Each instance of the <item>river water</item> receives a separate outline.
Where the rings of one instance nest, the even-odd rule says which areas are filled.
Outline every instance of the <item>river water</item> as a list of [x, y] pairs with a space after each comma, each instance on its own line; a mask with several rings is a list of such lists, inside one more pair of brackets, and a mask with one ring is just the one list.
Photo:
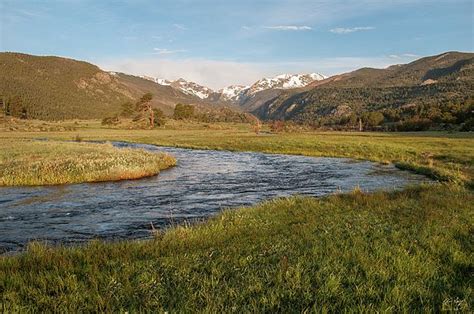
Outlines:
[[276, 197], [285, 197], [297, 194], [303, 195], [320, 196], [342, 191], [349, 191], [358, 186], [365, 191], [400, 189], [405, 186], [427, 181], [425, 177], [396, 169], [393, 165], [381, 165], [370, 162], [361, 162], [340, 158], [321, 158], [287, 155], [173, 148], [139, 144], [113, 143], [120, 147], [132, 147], [169, 153], [176, 157], [178, 163], [176, 167], [163, 171], [157, 176], [138, 180], [42, 187], [0, 187], [0, 253], [21, 250], [30, 240], [45, 240], [51, 244], [70, 244], [97, 238], [112, 240], [150, 237], [151, 222], [157, 228], [211, 216], [226, 208], [252, 204]]

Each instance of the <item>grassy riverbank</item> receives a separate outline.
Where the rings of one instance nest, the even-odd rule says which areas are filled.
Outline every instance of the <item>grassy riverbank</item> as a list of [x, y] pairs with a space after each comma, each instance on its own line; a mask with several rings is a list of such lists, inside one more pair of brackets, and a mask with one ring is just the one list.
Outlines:
[[296, 197], [271, 201], [253, 207], [227, 211], [200, 225], [173, 228], [156, 236], [155, 240], [112, 243], [93, 242], [82, 248], [51, 248], [32, 243], [24, 254], [10, 257], [0, 257], [0, 306], [8, 310], [69, 311], [193, 311], [224, 312], [269, 311], [296, 312], [311, 310], [421, 311], [460, 310], [467, 312], [474, 309], [472, 271], [474, 267], [474, 195], [472, 188], [474, 153], [473, 136], [469, 134], [424, 133], [413, 134], [312, 132], [256, 135], [242, 125], [213, 125], [212, 129], [191, 125], [186, 129], [167, 129], [147, 131], [131, 131], [83, 128], [70, 132], [43, 133], [13, 132], [0, 133], [0, 140], [16, 141], [42, 137], [57, 139], [72, 139], [76, 134], [85, 139], [122, 140], [173, 146], [299, 154], [314, 156], [339, 156], [399, 163], [404, 166], [448, 181], [442, 184], [412, 188], [399, 192], [366, 194], [359, 191], [317, 199]]
[[28, 139], [40, 137], [56, 138], [69, 140], [79, 136], [85, 140], [116, 140], [192, 148], [214, 149], [238, 151], [255, 151], [273, 153], [297, 154], [311, 156], [346, 157], [370, 160], [385, 163], [394, 162], [400, 167], [426, 174], [436, 179], [460, 183], [469, 183], [474, 177], [474, 134], [468, 133], [425, 132], [413, 133], [335, 132], [303, 132], [272, 134], [268, 133], [254, 134], [249, 125], [241, 124], [220, 123], [212, 124], [177, 122], [163, 129], [151, 130], [124, 130], [99, 128], [99, 125], [90, 122], [86, 124], [78, 124], [76, 131], [52, 132], [0, 132], [0, 139], [14, 140], [19, 138]]
[[158, 174], [160, 170], [170, 167], [175, 164], [175, 159], [168, 155], [151, 153], [143, 150], [123, 149], [114, 148], [111, 144], [99, 144], [68, 142], [58, 142], [23, 140], [9, 140], [1, 139], [0, 144], [0, 186], [37, 185], [46, 185], [87, 182], [110, 181], [141, 178]]
[[365, 194], [357, 192], [318, 199], [297, 197], [267, 202], [255, 207], [228, 211], [202, 225], [176, 228], [157, 236], [155, 240], [106, 244], [96, 241], [83, 248], [52, 249], [36, 244], [31, 244], [26, 254], [0, 258], [0, 288], [4, 309], [16, 311], [34, 310], [43, 311], [102, 311], [115, 312], [141, 310], [159, 311], [260, 312], [295, 312], [324, 309], [337, 312], [343, 309], [374, 311], [436, 311], [442, 309], [472, 309], [473, 230], [474, 196], [462, 188], [443, 185], [410, 189], [401, 192]]

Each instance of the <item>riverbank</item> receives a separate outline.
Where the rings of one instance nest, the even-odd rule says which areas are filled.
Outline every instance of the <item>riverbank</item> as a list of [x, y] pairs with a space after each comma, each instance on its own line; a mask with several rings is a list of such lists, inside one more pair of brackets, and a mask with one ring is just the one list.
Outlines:
[[164, 128], [152, 130], [125, 130], [101, 128], [94, 123], [78, 124], [76, 131], [50, 132], [0, 132], [0, 138], [10, 140], [46, 137], [53, 139], [70, 140], [78, 136], [88, 141], [93, 140], [125, 141], [176, 147], [238, 151], [248, 151], [302, 155], [318, 157], [343, 157], [395, 164], [399, 167], [427, 175], [434, 179], [462, 184], [471, 184], [474, 177], [474, 133], [425, 132], [403, 133], [351, 132], [293, 132], [273, 134], [264, 128], [261, 134], [255, 134], [247, 124], [220, 123], [210, 124], [184, 122], [171, 128]]
[[321, 198], [299, 197], [270, 201], [253, 207], [229, 210], [202, 224], [191, 226], [180, 226], [156, 235], [155, 240], [112, 243], [93, 242], [82, 248], [51, 248], [32, 243], [23, 255], [0, 258], [0, 285], [2, 307], [8, 310], [69, 311], [234, 311], [302, 312], [307, 310], [409, 311], [473, 310], [471, 273], [473, 268], [474, 196], [469, 184], [472, 180], [474, 157], [473, 135], [469, 134], [421, 133], [416, 134], [315, 132], [256, 135], [241, 126], [226, 125], [219, 129], [201, 129], [135, 131], [82, 129], [74, 132], [40, 133], [1, 133], [0, 137], [14, 140], [44, 136], [57, 139], [70, 139], [77, 134], [87, 140], [120, 140], [172, 146], [298, 154], [313, 156], [348, 157], [387, 162], [403, 162], [450, 174], [447, 183], [405, 189], [399, 192], [366, 194], [356, 190], [352, 193]]
[[470, 275], [474, 259], [472, 243], [474, 196], [460, 187], [440, 185], [407, 189], [401, 192], [364, 194], [358, 191], [316, 199], [296, 197], [266, 202], [258, 206], [227, 211], [205, 223], [191, 227], [181, 226], [156, 235], [155, 240], [113, 243], [93, 242], [82, 248], [50, 248], [32, 243], [25, 254], [0, 258], [0, 284], [2, 308], [8, 311], [147, 311], [261, 312], [324, 310], [337, 312], [347, 309], [366, 311], [437, 311], [441, 309], [472, 310], [472, 279]]
[[126, 149], [118, 149], [109, 144], [96, 144], [90, 143], [68, 142], [21, 140], [12, 140], [0, 139], [0, 186], [52, 185], [74, 183], [110, 181], [141, 178], [156, 175], [162, 170], [175, 165], [176, 161], [172, 156], [164, 154], [156, 154], [144, 150]]

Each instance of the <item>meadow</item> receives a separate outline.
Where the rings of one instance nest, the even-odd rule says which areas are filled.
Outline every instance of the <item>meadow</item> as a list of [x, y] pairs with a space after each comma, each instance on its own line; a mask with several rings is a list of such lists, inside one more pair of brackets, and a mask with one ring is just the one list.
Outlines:
[[[296, 132], [271, 133], [267, 127], [263, 128], [260, 134], [256, 134], [248, 124], [225, 123], [213, 123], [213, 124], [171, 120], [165, 127], [153, 130], [127, 130], [101, 127], [100, 122], [91, 120], [74, 123], [52, 124], [43, 128], [62, 131], [37, 132], [40, 126], [23, 128], [23, 131], [7, 132], [0, 132], [0, 140], [6, 140], [44, 138], [64, 140], [70, 140], [79, 137], [85, 141], [98, 140], [139, 142], [149, 144], [190, 148], [211, 149], [235, 151], [256, 151], [260, 152], [332, 157], [346, 157], [386, 163], [394, 163], [398, 167], [425, 174], [437, 180], [470, 184], [474, 175], [474, 137], [473, 133], [423, 132], [404, 133], [380, 132], [322, 132], [301, 130]], [[76, 129], [67, 131], [72, 127]]]
[[174, 166], [176, 161], [173, 157], [166, 154], [155, 154], [143, 150], [121, 149], [115, 148], [110, 144], [98, 144], [51, 141], [17, 140], [13, 141], [5, 140], [0, 140], [0, 186], [50, 185], [87, 182], [112, 181], [141, 178], [158, 174], [161, 170]]
[[39, 243], [31, 243], [25, 253], [0, 257], [0, 308], [9, 311], [141, 311], [268, 312], [343, 311], [461, 311], [468, 312], [473, 310], [474, 228], [474, 196], [472, 188], [474, 154], [473, 135], [464, 133], [375, 133], [301, 132], [273, 134], [264, 129], [261, 134], [255, 134], [247, 124], [194, 124], [190, 123], [153, 130], [124, 130], [100, 128], [93, 124], [76, 127], [73, 131], [27, 132], [0, 132], [0, 143], [17, 143], [41, 137], [56, 140], [68, 140], [78, 137], [88, 140], [118, 140], [171, 146], [297, 154], [312, 156], [348, 157], [390, 163], [437, 178], [443, 183], [408, 188], [397, 192], [365, 193], [357, 189], [348, 194], [337, 194], [322, 198], [294, 197], [269, 201], [252, 207], [230, 209], [207, 221], [193, 225], [183, 225], [157, 232], [152, 240], [107, 243], [95, 241], [81, 247], [49, 247]]

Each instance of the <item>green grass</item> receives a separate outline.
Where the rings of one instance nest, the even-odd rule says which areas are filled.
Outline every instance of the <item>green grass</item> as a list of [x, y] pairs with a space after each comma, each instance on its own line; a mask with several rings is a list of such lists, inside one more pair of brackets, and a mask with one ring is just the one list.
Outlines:
[[474, 133], [453, 133], [431, 132], [409, 133], [337, 132], [307, 132], [274, 134], [264, 133], [256, 136], [249, 125], [241, 124], [220, 123], [208, 124], [203, 123], [175, 122], [162, 129], [152, 130], [123, 130], [98, 128], [94, 122], [89, 122], [86, 126], [81, 122], [75, 131], [55, 132], [0, 132], [0, 138], [10, 139], [44, 137], [63, 139], [71, 139], [78, 134], [85, 140], [115, 140], [126, 141], [191, 148], [218, 149], [237, 151], [257, 151], [261, 152], [295, 154], [311, 156], [342, 157], [370, 160], [385, 163], [394, 163], [400, 167], [426, 174], [436, 179], [458, 183], [471, 183], [474, 176]]
[[107, 243], [95, 241], [81, 247], [52, 248], [36, 243], [31, 244], [24, 254], [0, 257], [0, 289], [4, 309], [12, 311], [90, 311], [247, 312], [358, 311], [411, 312], [448, 310], [473, 311], [474, 229], [474, 194], [472, 188], [474, 149], [472, 134], [416, 133], [409, 134], [316, 132], [254, 135], [248, 126], [225, 124], [201, 125], [190, 124], [158, 130], [129, 131], [80, 127], [74, 132], [52, 132], [48, 133], [16, 132], [0, 133], [0, 140], [13, 142], [35, 138], [70, 139], [77, 135], [87, 140], [120, 140], [173, 146], [299, 154], [314, 156], [336, 156], [395, 163], [400, 167], [427, 174], [448, 181], [442, 184], [408, 188], [403, 191], [365, 194], [357, 190], [352, 193], [321, 198], [297, 197], [269, 201], [252, 207], [229, 210], [204, 223], [191, 226], [178, 226], [157, 234], [154, 240]]
[[46, 185], [87, 182], [110, 181], [129, 179], [135, 179], [155, 175], [161, 170], [175, 165], [175, 159], [171, 156], [164, 154], [157, 154], [141, 150], [115, 148], [110, 144], [101, 144], [23, 140], [9, 141], [2, 139], [0, 143], [0, 186], [37, 185]]
[[472, 270], [474, 266], [473, 241], [474, 196], [462, 188], [441, 186], [413, 188], [401, 192], [364, 194], [356, 191], [351, 194], [330, 196], [319, 199], [297, 197], [270, 201], [254, 207], [228, 211], [206, 223], [191, 227], [177, 227], [157, 236], [155, 240], [113, 243], [93, 242], [82, 248], [49, 248], [39, 244], [31, 244], [25, 254], [0, 259], [0, 289], [3, 293], [4, 309], [23, 311], [96, 311], [119, 312], [125, 311], [222, 312], [298, 312], [310, 310], [325, 310], [336, 312], [345, 309], [371, 311], [436, 311], [446, 309], [472, 310], [473, 302]]

